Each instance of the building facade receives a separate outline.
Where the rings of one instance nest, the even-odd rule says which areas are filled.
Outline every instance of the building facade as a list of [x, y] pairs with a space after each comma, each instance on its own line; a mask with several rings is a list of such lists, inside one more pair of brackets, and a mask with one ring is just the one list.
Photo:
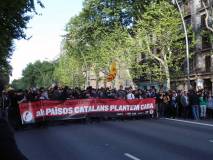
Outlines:
[[[212, 9], [213, 5], [213, 0], [186, 0], [182, 5], [182, 12], [183, 12], [185, 16], [185, 20], [186, 24], [191, 25], [195, 36], [195, 45], [194, 50], [190, 51], [192, 55], [190, 59], [190, 79], [191, 87], [198, 90], [201, 89], [206, 89], [213, 92], [213, 44], [211, 38], [212, 35], [213, 37], [213, 32], [207, 29], [205, 22], [206, 14], [206, 10], [210, 11]], [[187, 80], [184, 76], [184, 78], [177, 79], [174, 84], [174, 80], [173, 83], [177, 89], [186, 89], [186, 82]], [[205, 5], [202, 5], [204, 1]]]

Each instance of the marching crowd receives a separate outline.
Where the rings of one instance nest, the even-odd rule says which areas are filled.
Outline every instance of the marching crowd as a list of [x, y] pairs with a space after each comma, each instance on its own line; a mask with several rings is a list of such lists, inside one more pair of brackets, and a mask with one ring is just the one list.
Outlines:
[[[62, 88], [62, 87], [55, 86], [48, 89], [43, 88], [35, 89], [35, 88], [23, 91], [23, 90], [14, 91], [13, 90], [6, 92], [3, 91], [0, 100], [0, 114], [5, 116], [6, 114], [9, 118], [16, 119], [20, 119], [19, 111], [18, 107], [19, 103], [26, 101], [47, 100], [66, 100], [71, 99], [98, 98], [126, 99], [135, 99], [156, 98], [158, 117], [166, 117], [192, 119], [198, 120], [199, 119], [213, 118], [213, 97], [211, 93], [205, 90], [196, 91], [192, 90], [188, 91], [179, 91], [171, 90], [166, 92], [164, 91], [158, 91], [154, 88], [148, 90], [136, 89], [134, 91], [132, 87], [125, 88], [121, 85], [119, 89], [115, 89], [105, 88], [95, 89], [91, 87], [87, 87], [84, 91], [79, 88], [75, 88], [73, 89], [66, 86]], [[7, 112], [4, 111], [7, 110]]]
[[[90, 87], [84, 90], [77, 88], [72, 89], [68, 87], [60, 87], [56, 86], [48, 89], [43, 88], [37, 89], [33, 88], [25, 91], [21, 90], [15, 91], [16, 90], [4, 91], [1, 93], [0, 102], [0, 126], [1, 130], [0, 135], [0, 147], [3, 152], [3, 157], [16, 157], [16, 159], [27, 159], [18, 149], [15, 140], [14, 135], [7, 122], [8, 120], [15, 129], [19, 129], [21, 126], [21, 119], [19, 111], [19, 103], [31, 101], [44, 100], [70, 100], [74, 99], [95, 98], [101, 98], [124, 99], [135, 99], [156, 98], [157, 113], [156, 111], [158, 117], [162, 117], [192, 119], [198, 120], [201, 119], [213, 119], [213, 97], [211, 93], [205, 90], [201, 90], [197, 91], [191, 90], [187, 92], [185, 91], [177, 91], [173, 90], [167, 91], [158, 91], [154, 88], [148, 90], [136, 89], [134, 91], [132, 87], [125, 88], [124, 89], [122, 85], [118, 90], [114, 89], [106, 88], [95, 89]], [[15, 159], [13, 158], [6, 158], [9, 159]], [[13, 154], [11, 154], [11, 148]]]

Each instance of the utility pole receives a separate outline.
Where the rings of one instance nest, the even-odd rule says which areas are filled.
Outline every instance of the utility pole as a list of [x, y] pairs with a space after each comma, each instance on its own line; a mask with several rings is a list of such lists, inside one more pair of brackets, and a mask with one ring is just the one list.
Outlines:
[[186, 50], [186, 54], [187, 70], [187, 90], [191, 89], [190, 88], [190, 73], [189, 58], [189, 44], [187, 30], [186, 25], [183, 14], [181, 10], [181, 8], [177, 0], [172, 0], [173, 5], [174, 4], [176, 3], [177, 6], [182, 20], [182, 23], [184, 31], [185, 36]]

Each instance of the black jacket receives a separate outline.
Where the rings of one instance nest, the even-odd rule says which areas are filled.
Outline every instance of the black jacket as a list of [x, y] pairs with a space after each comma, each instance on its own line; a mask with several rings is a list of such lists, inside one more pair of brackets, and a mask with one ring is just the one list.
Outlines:
[[194, 105], [199, 105], [199, 97], [196, 93], [193, 93], [189, 94], [189, 103], [191, 106]]
[[0, 159], [3, 160], [27, 160], [27, 159], [19, 150], [16, 144], [15, 140], [14, 135], [6, 120], [5, 120], [2, 118], [0, 118]]

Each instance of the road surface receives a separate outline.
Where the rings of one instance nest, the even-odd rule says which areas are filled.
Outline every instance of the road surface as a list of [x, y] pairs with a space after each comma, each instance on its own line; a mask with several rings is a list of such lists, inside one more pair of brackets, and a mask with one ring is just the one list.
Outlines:
[[42, 128], [33, 128], [16, 132], [16, 137], [17, 143], [21, 151], [31, 160], [213, 160], [213, 123], [211, 124], [204, 125], [194, 122], [190, 123], [183, 121], [175, 121], [167, 119], [151, 120], [145, 120], [108, 121], [97, 122], [91, 124], [83, 123], [60, 125], [53, 125]]

